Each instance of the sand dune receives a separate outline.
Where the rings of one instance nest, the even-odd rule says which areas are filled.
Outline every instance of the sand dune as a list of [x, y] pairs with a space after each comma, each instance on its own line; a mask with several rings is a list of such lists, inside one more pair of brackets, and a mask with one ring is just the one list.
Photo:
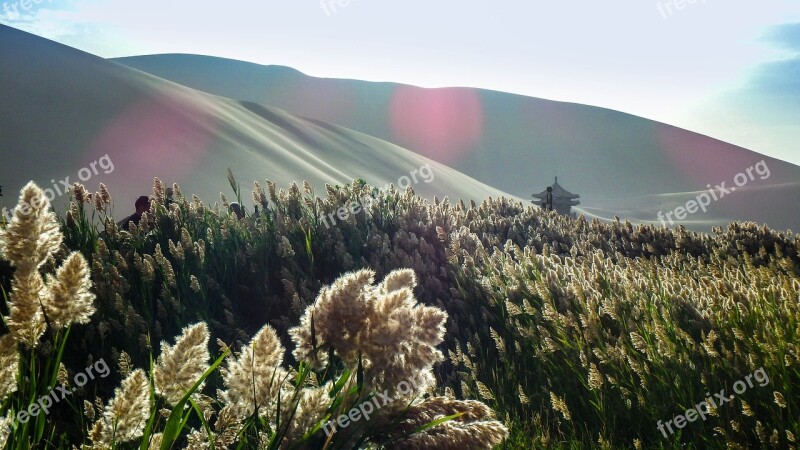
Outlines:
[[[746, 188], [712, 203], [706, 210], [677, 221], [700, 231], [735, 220], [752, 220], [779, 228], [800, 228], [800, 213], [793, 209], [800, 195], [800, 168], [721, 141], [661, 123], [610, 110], [477, 89], [423, 89], [405, 85], [310, 77], [292, 69], [193, 55], [156, 55], [118, 59], [117, 61], [179, 83], [222, 96], [273, 105], [296, 114], [336, 123], [392, 142], [446, 164], [485, 183], [524, 198], [542, 190], [558, 174], [560, 185], [582, 196], [582, 212], [607, 219], [616, 216], [658, 223], [658, 216], [686, 204], [699, 191], [725, 181], [730, 187], [736, 175], [764, 160], [771, 172], [769, 178], [750, 180]], [[664, 193], [686, 193], [665, 198]]]
[[[135, 197], [151, 192], [153, 177], [180, 184], [185, 193], [196, 193], [207, 201], [215, 201], [220, 191], [231, 197], [231, 190], [225, 176], [229, 166], [247, 192], [254, 180], [272, 179], [284, 187], [293, 181], [309, 180], [320, 193], [325, 183], [342, 184], [361, 178], [378, 187], [390, 183], [410, 184], [422, 195], [480, 200], [489, 196], [498, 197], [504, 193], [420, 155], [370, 136], [316, 120], [303, 119], [276, 108], [206, 94], [8, 27], [0, 26], [0, 184], [4, 187], [0, 208], [16, 205], [16, 192], [30, 179], [51, 190], [57, 206], [66, 201], [63, 185], [79, 180], [95, 191], [100, 182], [107, 183], [116, 201], [116, 217], [131, 213]], [[433, 179], [420, 176], [420, 168], [430, 163]]]

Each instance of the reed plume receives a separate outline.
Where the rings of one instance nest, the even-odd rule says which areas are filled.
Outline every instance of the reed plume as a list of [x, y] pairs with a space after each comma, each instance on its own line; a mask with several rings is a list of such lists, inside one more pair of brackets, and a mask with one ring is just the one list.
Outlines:
[[91, 276], [87, 262], [80, 253], [75, 252], [71, 254], [57, 271], [55, 279], [51, 280], [43, 303], [48, 320], [57, 330], [73, 323], [87, 324], [95, 311], [93, 303], [95, 296], [91, 291], [92, 283], [90, 277]]
[[[429, 398], [409, 408], [394, 434], [401, 437], [388, 439], [387, 449], [409, 449], [428, 450], [432, 449], [451, 450], [467, 449], [474, 450], [490, 450], [501, 443], [508, 434], [507, 428], [500, 422], [495, 419], [493, 411], [483, 403], [469, 400], [464, 401], [439, 396]], [[437, 420], [453, 415], [459, 415], [455, 419], [447, 421], [421, 432], [413, 432]]]
[[[373, 286], [374, 271], [364, 270], [342, 276], [330, 288], [323, 288], [314, 305], [307, 308], [301, 319], [301, 325], [289, 331], [296, 345], [295, 357], [318, 365], [326, 351], [316, 347], [331, 348], [351, 367], [355, 367], [361, 357], [372, 389], [387, 390], [394, 395], [401, 381], [416, 380], [418, 389], [413, 392], [418, 395], [434, 384], [431, 366], [444, 357], [436, 347], [443, 341], [447, 314], [440, 309], [417, 304], [413, 291], [417, 283], [413, 270], [403, 269], [390, 272], [379, 286]], [[313, 319], [314, 333], [310, 327]]]
[[141, 369], [136, 369], [126, 378], [122, 382], [121, 387], [116, 388], [114, 397], [105, 408], [103, 414], [94, 424], [90, 432], [90, 438], [94, 446], [101, 449], [112, 448], [114, 444], [132, 441], [142, 436], [147, 421], [150, 415], [150, 394], [148, 378]]
[[161, 343], [161, 353], [154, 368], [153, 376], [156, 392], [166, 398], [170, 404], [175, 405], [202, 375], [208, 369], [210, 356], [208, 348], [209, 332], [205, 322], [201, 322], [184, 328], [182, 335], [177, 338], [175, 346], [171, 346], [164, 342]]
[[5, 229], [0, 229], [0, 253], [19, 271], [26, 273], [31, 273], [37, 270], [46, 262], [49, 257], [57, 252], [63, 240], [56, 215], [49, 208], [49, 202], [40, 188], [34, 182], [29, 182], [21, 191], [18, 204], [14, 211], [14, 217]]
[[230, 407], [232, 412], [242, 418], [253, 414], [256, 409], [267, 412], [274, 410], [273, 406], [277, 399], [278, 393], [286, 380], [287, 373], [285, 369], [281, 367], [284, 355], [284, 350], [274, 330], [269, 325], [265, 325], [253, 338], [249, 344], [243, 348], [235, 358], [229, 358], [222, 370], [222, 374], [226, 390], [219, 392], [219, 398]]
[[55, 214], [49, 211], [49, 204], [42, 190], [31, 181], [21, 191], [18, 205], [15, 209], [13, 218], [5, 229], [0, 229], [0, 251], [15, 269], [9, 305], [9, 315], [4, 319], [12, 335], [19, 341], [30, 347], [36, 347], [41, 336], [46, 328], [45, 317], [42, 310], [42, 302], [46, 301], [48, 294], [40, 269], [58, 250], [63, 238]]
[[17, 342], [10, 333], [0, 337], [0, 403], [9, 395], [17, 391], [17, 380], [19, 364], [19, 354], [17, 346]]
[[16, 340], [23, 343], [27, 346], [33, 348], [39, 345], [39, 339], [45, 331], [46, 325], [41, 305], [47, 293], [42, 275], [36, 269], [32, 272], [25, 272], [21, 270], [17, 270], [12, 281], [12, 289], [9, 304], [9, 314], [5, 319], [6, 324]]

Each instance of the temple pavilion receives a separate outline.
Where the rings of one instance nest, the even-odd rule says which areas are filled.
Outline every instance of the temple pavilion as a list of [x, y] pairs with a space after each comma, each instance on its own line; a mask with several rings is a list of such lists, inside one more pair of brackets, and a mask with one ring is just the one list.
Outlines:
[[579, 200], [580, 195], [571, 193], [558, 184], [558, 177], [555, 177], [554, 184], [540, 193], [531, 195], [537, 200], [531, 201], [535, 204], [547, 210], [555, 210], [558, 214], [565, 215], [572, 215], [571, 207], [581, 204]]

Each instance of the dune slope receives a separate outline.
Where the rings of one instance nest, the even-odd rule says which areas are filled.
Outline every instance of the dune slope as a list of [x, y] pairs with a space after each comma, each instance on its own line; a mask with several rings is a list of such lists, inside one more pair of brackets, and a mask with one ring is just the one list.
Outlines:
[[[750, 220], [780, 228], [800, 228], [800, 215], [791, 207], [800, 196], [800, 168], [712, 138], [661, 123], [607, 109], [539, 99], [486, 90], [461, 88], [425, 89], [399, 84], [315, 78], [286, 67], [270, 66], [196, 55], [155, 55], [117, 59], [122, 63], [191, 87], [227, 97], [269, 104], [297, 114], [336, 123], [392, 142], [446, 164], [485, 183], [523, 198], [542, 191], [558, 174], [560, 185], [581, 196], [581, 212], [602, 218], [621, 217], [659, 223], [658, 212], [692, 228], [702, 230], [734, 220]], [[695, 213], [677, 218], [674, 210], [701, 195], [703, 191], [725, 182], [724, 190], [732, 186], [738, 173], [748, 175], [747, 183]], [[746, 172], [763, 159], [768, 170], [759, 175], [749, 176]]]
[[[131, 213], [136, 196], [150, 193], [154, 176], [169, 183], [178, 182], [185, 193], [195, 193], [213, 202], [221, 191], [232, 197], [225, 170], [230, 167], [247, 193], [253, 180], [272, 179], [284, 188], [289, 182], [309, 180], [319, 193], [326, 183], [341, 184], [360, 178], [378, 187], [390, 183], [411, 184], [421, 195], [479, 200], [504, 194], [441, 164], [371, 136], [315, 120], [303, 119], [276, 108], [206, 94], [59, 44], [4, 26], [0, 26], [0, 143], [0, 183], [3, 187], [0, 208], [16, 205], [16, 193], [29, 179], [52, 191], [58, 205], [66, 201], [63, 185], [79, 180], [95, 191], [101, 181], [108, 185], [116, 199], [115, 217]], [[433, 175], [419, 170], [430, 163]]]

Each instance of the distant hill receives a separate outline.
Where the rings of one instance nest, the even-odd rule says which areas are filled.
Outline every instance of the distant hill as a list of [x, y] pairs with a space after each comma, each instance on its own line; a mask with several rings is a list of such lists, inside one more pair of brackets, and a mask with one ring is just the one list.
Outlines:
[[800, 196], [800, 167], [676, 127], [611, 110], [472, 88], [424, 89], [407, 85], [309, 77], [292, 68], [262, 65], [199, 55], [153, 55], [115, 59], [120, 63], [196, 89], [226, 97], [272, 105], [296, 114], [334, 123], [390, 141], [448, 165], [480, 181], [523, 198], [540, 191], [559, 174], [559, 183], [571, 192], [581, 194], [580, 212], [608, 219], [615, 215], [637, 221], [658, 221], [658, 212], [668, 213], [722, 182], [731, 187], [735, 176], [763, 160], [771, 175], [763, 180], [760, 175], [705, 209], [677, 221], [699, 231], [734, 220], [751, 220], [778, 228], [800, 228], [800, 215], [792, 207]]
[[[324, 184], [344, 184], [360, 178], [381, 187], [388, 183], [411, 184], [420, 195], [479, 201], [507, 194], [396, 145], [325, 122], [298, 117], [276, 108], [209, 95], [6, 26], [0, 26], [0, 184], [4, 187], [0, 207], [14, 207], [18, 190], [30, 179], [51, 190], [63, 205], [61, 179], [70, 183], [85, 177], [87, 188], [95, 191], [100, 182], [106, 183], [116, 199], [116, 217], [131, 214], [136, 196], [151, 193], [153, 177], [180, 184], [186, 195], [194, 193], [213, 203], [221, 191], [232, 198], [225, 171], [230, 166], [248, 196], [253, 181], [268, 178], [285, 188], [290, 182], [308, 180], [322, 196]], [[426, 171], [420, 175], [420, 168], [431, 163], [433, 180]]]

